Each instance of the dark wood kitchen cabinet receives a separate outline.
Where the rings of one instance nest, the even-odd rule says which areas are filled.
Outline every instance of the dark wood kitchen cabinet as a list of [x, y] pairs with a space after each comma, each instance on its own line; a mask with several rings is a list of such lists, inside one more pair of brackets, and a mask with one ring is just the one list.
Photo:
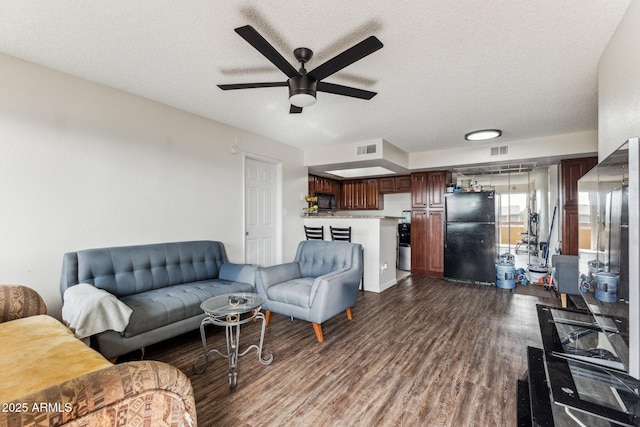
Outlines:
[[408, 175], [399, 176], [387, 177], [378, 178], [379, 192], [383, 194], [394, 193], [404, 193], [411, 192], [411, 177]]
[[443, 277], [444, 273], [444, 211], [440, 210], [436, 211], [432, 210], [428, 212], [426, 220], [426, 233], [430, 242], [434, 242], [434, 244], [429, 246], [428, 250], [426, 252], [426, 266], [427, 264], [426, 274], [432, 276]]
[[427, 241], [427, 214], [426, 210], [412, 210], [411, 215], [411, 269], [412, 274], [426, 275], [427, 269], [427, 259], [426, 255], [428, 246]]
[[383, 208], [383, 200], [378, 188], [378, 179], [362, 179], [342, 181], [340, 191], [340, 209], [345, 210], [374, 210]]
[[365, 179], [365, 209], [383, 209], [383, 197], [379, 191], [379, 182], [377, 178], [373, 179]]
[[405, 175], [407, 176], [400, 176], [396, 177], [395, 181], [396, 183], [396, 192], [398, 193], [403, 192], [411, 192], [411, 179], [410, 175]]
[[412, 186], [411, 193], [412, 209], [422, 209], [427, 207], [427, 174], [428, 173], [424, 172], [417, 173], [411, 174], [411, 180]]
[[341, 182], [341, 192], [342, 196], [341, 199], [342, 203], [340, 209], [347, 210], [360, 210], [365, 209], [366, 203], [365, 196], [366, 198], [366, 191], [365, 182], [361, 180], [349, 180]]
[[441, 210], [412, 210], [411, 221], [411, 274], [424, 275], [432, 277], [443, 277], [444, 273], [444, 212]]
[[379, 184], [380, 192], [383, 193], [395, 193], [395, 188], [396, 186], [395, 181], [395, 177], [386, 177], [382, 178], [379, 178]]
[[353, 209], [353, 202], [354, 182], [352, 179], [347, 181], [342, 181], [340, 184], [340, 196], [339, 209], [346, 210]]
[[411, 274], [435, 277], [443, 277], [444, 273], [444, 194], [446, 190], [446, 186], [451, 180], [451, 174], [446, 171], [417, 172], [411, 175], [412, 189], [412, 213], [411, 236], [412, 257]]
[[560, 182], [562, 202], [562, 228], [561, 232], [562, 246], [562, 254], [567, 255], [578, 255], [579, 249], [579, 243], [578, 239], [579, 231], [578, 198], [578, 180], [597, 164], [597, 157], [589, 157], [585, 158], [562, 160], [560, 164]]
[[333, 194], [337, 198], [339, 195], [340, 185], [339, 181], [333, 179], [327, 178], [312, 175], [308, 175], [308, 187], [309, 195], [314, 195], [317, 193]]
[[352, 208], [357, 210], [366, 208], [366, 182], [362, 180], [355, 180], [353, 183], [353, 199]]
[[443, 209], [444, 207], [444, 194], [446, 190], [447, 181], [451, 182], [451, 175], [446, 172], [430, 172], [428, 175], [427, 189], [428, 197], [427, 197], [429, 208], [434, 209], [432, 208]]

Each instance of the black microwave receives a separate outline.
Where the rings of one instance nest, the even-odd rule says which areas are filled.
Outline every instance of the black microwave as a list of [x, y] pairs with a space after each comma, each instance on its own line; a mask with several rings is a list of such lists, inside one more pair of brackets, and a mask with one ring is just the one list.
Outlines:
[[335, 210], [336, 208], [335, 195], [327, 193], [316, 193], [317, 200], [318, 210]]

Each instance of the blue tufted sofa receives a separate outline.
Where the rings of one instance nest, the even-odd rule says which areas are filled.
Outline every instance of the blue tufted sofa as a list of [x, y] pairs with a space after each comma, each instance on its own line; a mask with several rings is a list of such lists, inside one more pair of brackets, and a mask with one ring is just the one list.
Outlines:
[[227, 293], [255, 291], [255, 266], [229, 263], [222, 243], [214, 241], [188, 241], [156, 244], [89, 249], [64, 254], [60, 287], [63, 297], [68, 288], [81, 283], [90, 284], [115, 296], [132, 310], [128, 324], [123, 332], [108, 330], [94, 336], [101, 352], [106, 358], [113, 358], [198, 328], [204, 315], [199, 305], [208, 298]]

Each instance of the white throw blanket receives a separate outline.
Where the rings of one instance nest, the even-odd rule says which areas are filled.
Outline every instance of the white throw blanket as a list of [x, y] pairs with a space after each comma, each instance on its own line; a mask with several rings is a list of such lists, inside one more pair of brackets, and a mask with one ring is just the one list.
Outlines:
[[62, 312], [62, 318], [64, 322], [74, 333], [76, 337], [81, 339], [109, 330], [123, 332], [129, 322], [132, 309], [108, 292], [89, 284], [80, 284], [69, 287], [64, 293]]

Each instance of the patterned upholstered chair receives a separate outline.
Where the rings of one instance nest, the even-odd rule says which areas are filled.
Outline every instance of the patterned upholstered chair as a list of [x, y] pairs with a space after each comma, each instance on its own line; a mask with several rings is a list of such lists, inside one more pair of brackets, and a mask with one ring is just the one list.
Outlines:
[[270, 321], [272, 312], [312, 322], [317, 340], [323, 343], [322, 323], [345, 310], [348, 318], [352, 320], [352, 308], [356, 302], [363, 266], [361, 245], [349, 242], [310, 240], [300, 242], [293, 262], [264, 268], [256, 271], [256, 285], [258, 293], [265, 299], [264, 307], [267, 326]]
[[5, 373], [0, 388], [0, 401], [8, 408], [20, 408], [16, 411], [0, 411], [0, 426], [24, 427], [37, 425], [56, 426], [97, 426], [136, 425], [193, 427], [197, 425], [194, 394], [189, 378], [178, 369], [168, 364], [156, 361], [130, 362], [114, 365], [74, 336], [72, 332], [59, 321], [46, 314], [46, 306], [40, 295], [33, 289], [20, 285], [0, 285], [0, 372]]
[[28, 287], [21, 285], [0, 285], [0, 323], [18, 319], [47, 313], [47, 309], [45, 303], [40, 295], [34, 290]]

